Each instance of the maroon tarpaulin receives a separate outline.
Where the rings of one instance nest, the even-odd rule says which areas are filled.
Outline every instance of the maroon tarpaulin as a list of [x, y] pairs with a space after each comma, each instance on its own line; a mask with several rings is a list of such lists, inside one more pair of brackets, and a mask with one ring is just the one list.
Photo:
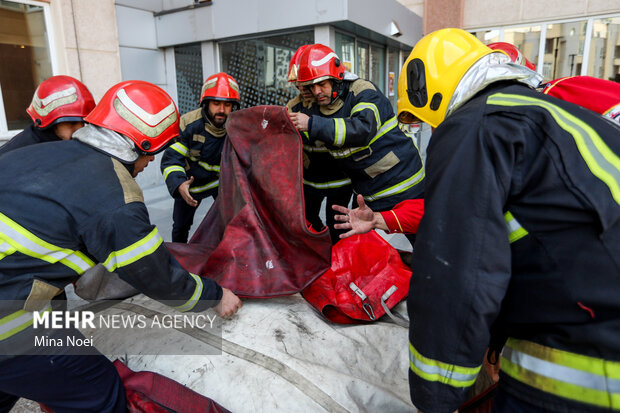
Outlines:
[[223, 147], [218, 198], [188, 244], [166, 243], [184, 268], [197, 275], [211, 278], [239, 295], [249, 297], [267, 297], [298, 293], [330, 267], [331, 243], [327, 230], [317, 233], [309, 229], [305, 220], [302, 181], [302, 144], [299, 134], [290, 121], [285, 108], [278, 106], [260, 106], [232, 112], [226, 126], [228, 137]]
[[173, 412], [186, 413], [229, 413], [229, 411], [210, 399], [197, 393], [175, 381], [159, 374], [147, 371], [134, 372], [119, 360], [115, 360], [114, 365], [122, 379], [126, 392], [128, 413], [169, 413]]

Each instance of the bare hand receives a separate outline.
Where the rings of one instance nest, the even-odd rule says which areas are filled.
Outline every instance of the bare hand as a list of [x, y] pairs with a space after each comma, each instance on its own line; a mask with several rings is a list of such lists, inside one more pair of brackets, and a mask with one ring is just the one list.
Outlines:
[[343, 222], [333, 225], [337, 229], [349, 229], [350, 231], [340, 235], [340, 238], [346, 238], [356, 234], [364, 234], [376, 228], [377, 220], [376, 215], [365, 203], [362, 194], [357, 195], [358, 208], [352, 210], [342, 206], [334, 205], [331, 207], [336, 211], [345, 215], [335, 215], [335, 220]]
[[308, 131], [308, 128], [309, 116], [302, 113], [289, 113], [289, 116], [292, 122], [297, 129], [301, 132]]
[[219, 315], [224, 318], [230, 318], [242, 307], [242, 303], [240, 299], [230, 290], [226, 288], [222, 287], [223, 293], [222, 297], [220, 301], [214, 308], [215, 312]]
[[195, 207], [199, 204], [198, 203], [191, 195], [189, 191], [191, 184], [194, 180], [193, 176], [186, 181], [181, 184], [178, 188], [178, 192], [188, 205]]

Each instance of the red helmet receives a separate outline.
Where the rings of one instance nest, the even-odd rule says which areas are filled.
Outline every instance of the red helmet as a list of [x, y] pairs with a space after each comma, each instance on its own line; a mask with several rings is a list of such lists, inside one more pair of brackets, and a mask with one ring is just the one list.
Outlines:
[[309, 46], [300, 54], [297, 78], [298, 85], [305, 85], [318, 83], [326, 79], [332, 78], [341, 81], [344, 77], [345, 68], [336, 54], [331, 48], [321, 44], [314, 44]]
[[95, 102], [91, 94], [84, 84], [72, 77], [68, 76], [52, 76], [44, 81], [37, 87], [30, 105], [26, 110], [29, 115], [37, 127], [42, 128], [46, 128], [60, 122], [75, 121], [82, 121], [85, 116], [95, 107]]
[[297, 76], [299, 67], [299, 62], [301, 55], [306, 48], [311, 45], [303, 45], [298, 48], [292, 57], [289, 63], [288, 76], [288, 82], [293, 82], [297, 80]]
[[200, 99], [201, 104], [206, 100], [228, 101], [233, 102], [239, 105], [240, 101], [239, 88], [238, 84], [233, 77], [223, 72], [220, 72], [208, 77], [202, 87], [202, 91]]
[[165, 148], [168, 142], [179, 135], [179, 115], [175, 104], [171, 97], [161, 88], [146, 81], [132, 80], [122, 82], [109, 89], [95, 108], [84, 120], [89, 123], [113, 130], [126, 136], [132, 140], [140, 151], [146, 154], [154, 154]]
[[515, 46], [509, 43], [505, 42], [495, 42], [487, 45], [490, 49], [495, 50], [499, 50], [505, 52], [509, 56], [513, 63], [525, 66], [532, 70], [536, 70], [536, 66], [527, 59], [523, 55], [519, 49]]

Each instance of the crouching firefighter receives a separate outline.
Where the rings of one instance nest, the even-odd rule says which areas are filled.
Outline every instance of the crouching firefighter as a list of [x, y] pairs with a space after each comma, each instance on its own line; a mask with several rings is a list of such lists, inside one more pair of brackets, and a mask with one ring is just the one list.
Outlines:
[[37, 87], [30, 105], [26, 110], [33, 122], [21, 132], [16, 135], [8, 142], [0, 147], [0, 155], [15, 149], [38, 143], [70, 139], [73, 133], [84, 125], [83, 120], [96, 105], [90, 92], [82, 82], [70, 76], [59, 75], [48, 78]]
[[211, 196], [216, 199], [218, 192], [221, 153], [226, 135], [225, 122], [231, 111], [239, 108], [240, 101], [238, 84], [232, 76], [220, 72], [209, 77], [203, 84], [199, 108], [182, 116], [180, 123], [180, 135], [178, 141], [170, 146], [164, 153], [161, 163], [161, 170], [170, 193], [175, 199], [173, 214], [172, 242], [187, 242], [190, 229], [192, 225], [195, 213], [202, 199]]
[[513, 64], [505, 53], [491, 50], [472, 35], [460, 29], [443, 29], [425, 36], [416, 45], [404, 65], [399, 82], [398, 118], [404, 122], [423, 121], [436, 128], [428, 145], [425, 212], [418, 229], [411, 282], [408, 309], [412, 321], [410, 327], [410, 386], [413, 403], [423, 412], [452, 412], [461, 404], [479, 372], [487, 346], [492, 356], [501, 353], [499, 389], [494, 401], [495, 412], [594, 412], [620, 410], [620, 231], [620, 127], [596, 113], [535, 91], [542, 76], [522, 66]]
[[[49, 331], [50, 338], [61, 340], [61, 345], [45, 350], [34, 348], [33, 310], [46, 311], [50, 308], [32, 307], [50, 300], [98, 262], [153, 299], [176, 303], [179, 311], [202, 311], [213, 305], [221, 316], [231, 316], [241, 305], [240, 300], [231, 292], [209, 279], [202, 279], [184, 270], [168, 252], [156, 227], [150, 223], [141, 190], [133, 179], [178, 132], [178, 113], [172, 99], [159, 87], [143, 81], [126, 81], [112, 87], [85, 120], [88, 124], [76, 132], [71, 141], [46, 143], [12, 151], [0, 157], [0, 247], [0, 412], [7, 412], [20, 396], [43, 403], [56, 412], [126, 412], [124, 390], [119, 377], [110, 361], [93, 348], [85, 355], [67, 345], [67, 337], [83, 337], [78, 330], [68, 328]], [[27, 150], [30, 167], [23, 169], [23, 152]]]

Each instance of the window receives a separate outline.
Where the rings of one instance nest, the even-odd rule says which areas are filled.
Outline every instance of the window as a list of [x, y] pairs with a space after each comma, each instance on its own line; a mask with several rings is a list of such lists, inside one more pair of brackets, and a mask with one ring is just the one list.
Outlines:
[[536, 65], [538, 64], [539, 47], [541, 35], [541, 26], [530, 26], [526, 27], [504, 29], [504, 41], [515, 45], [529, 61]]
[[176, 78], [178, 98], [178, 110], [182, 115], [197, 108], [199, 104], [202, 85], [204, 81], [202, 71], [201, 45], [198, 43], [174, 47]]
[[366, 79], [371, 81], [377, 85], [381, 91], [385, 93], [387, 80], [386, 71], [386, 54], [385, 47], [373, 44], [343, 33], [336, 32], [335, 41], [336, 46], [335, 51], [344, 63], [347, 70], [357, 75], [362, 79]]
[[612, 17], [614, 18], [596, 19], [593, 23], [593, 36], [591, 42], [591, 50], [598, 50], [598, 56], [591, 54], [588, 63], [587, 74], [593, 76], [609, 80], [620, 81], [620, 72], [618, 72], [618, 63], [620, 60], [620, 17]]
[[0, 135], [8, 135], [8, 131], [13, 131], [22, 129], [30, 124], [31, 120], [26, 112], [36, 88], [39, 83], [53, 75], [51, 56], [48, 35], [49, 25], [46, 16], [49, 6], [43, 3], [33, 2], [21, 2], [0, 0], [0, 87], [1, 91], [0, 112]]
[[586, 21], [576, 21], [574, 22], [547, 24], [545, 53], [543, 58], [545, 65], [548, 69], [544, 75], [546, 80], [556, 79], [562, 77], [580, 75], [579, 68], [583, 61], [583, 49], [585, 34], [584, 36]]
[[293, 53], [302, 45], [314, 43], [314, 31], [304, 31], [281, 35], [219, 43], [222, 70], [236, 79], [239, 85], [240, 90], [241, 108], [259, 105], [284, 105], [291, 99], [296, 96], [298, 92], [288, 81], [288, 66]]

